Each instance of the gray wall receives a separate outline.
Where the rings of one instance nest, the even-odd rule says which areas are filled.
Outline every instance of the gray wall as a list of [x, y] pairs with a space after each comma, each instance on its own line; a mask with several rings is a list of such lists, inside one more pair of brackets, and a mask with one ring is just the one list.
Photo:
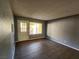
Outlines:
[[7, 0], [0, 0], [0, 59], [14, 59], [12, 58], [14, 54], [14, 48], [15, 50], [14, 45], [14, 32], [12, 32], [11, 27], [12, 25], [10, 24], [13, 24], [13, 18], [12, 13], [10, 8], [9, 1]]
[[61, 19], [57, 20], [58, 21], [49, 22], [47, 26], [47, 34], [49, 39], [51, 39], [51, 40], [59, 43], [67, 46], [73, 48], [77, 50], [79, 50], [79, 15], [75, 16], [74, 16]]

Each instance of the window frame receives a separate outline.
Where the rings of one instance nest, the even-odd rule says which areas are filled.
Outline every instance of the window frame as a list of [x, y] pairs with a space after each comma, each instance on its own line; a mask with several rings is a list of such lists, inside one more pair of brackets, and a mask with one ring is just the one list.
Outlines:
[[27, 32], [27, 22], [21, 21], [20, 22], [20, 32]]
[[[42, 35], [43, 33], [43, 23], [41, 22], [30, 21], [29, 24], [29, 35]], [[42, 24], [42, 28], [41, 31], [42, 29], [41, 33], [34, 34], [30, 34], [30, 22], [38, 23]]]

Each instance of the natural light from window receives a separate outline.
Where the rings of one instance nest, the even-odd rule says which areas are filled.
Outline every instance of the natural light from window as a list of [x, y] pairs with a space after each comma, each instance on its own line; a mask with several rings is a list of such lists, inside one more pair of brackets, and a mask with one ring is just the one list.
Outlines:
[[21, 32], [26, 32], [27, 30], [27, 23], [25, 22], [20, 22], [20, 28]]
[[30, 35], [37, 34], [42, 34], [42, 23], [30, 22]]

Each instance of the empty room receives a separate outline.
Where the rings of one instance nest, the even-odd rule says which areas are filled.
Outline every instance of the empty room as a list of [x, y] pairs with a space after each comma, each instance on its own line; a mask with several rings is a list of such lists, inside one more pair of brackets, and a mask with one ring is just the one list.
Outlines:
[[79, 0], [0, 0], [0, 59], [79, 59]]

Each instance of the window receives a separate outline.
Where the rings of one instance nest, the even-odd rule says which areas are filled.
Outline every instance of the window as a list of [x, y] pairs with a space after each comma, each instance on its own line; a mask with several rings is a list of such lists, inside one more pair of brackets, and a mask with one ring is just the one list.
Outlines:
[[20, 22], [20, 28], [21, 32], [26, 32], [27, 30], [27, 23], [25, 22]]
[[31, 36], [33, 34], [42, 34], [42, 23], [30, 22], [30, 32]]

